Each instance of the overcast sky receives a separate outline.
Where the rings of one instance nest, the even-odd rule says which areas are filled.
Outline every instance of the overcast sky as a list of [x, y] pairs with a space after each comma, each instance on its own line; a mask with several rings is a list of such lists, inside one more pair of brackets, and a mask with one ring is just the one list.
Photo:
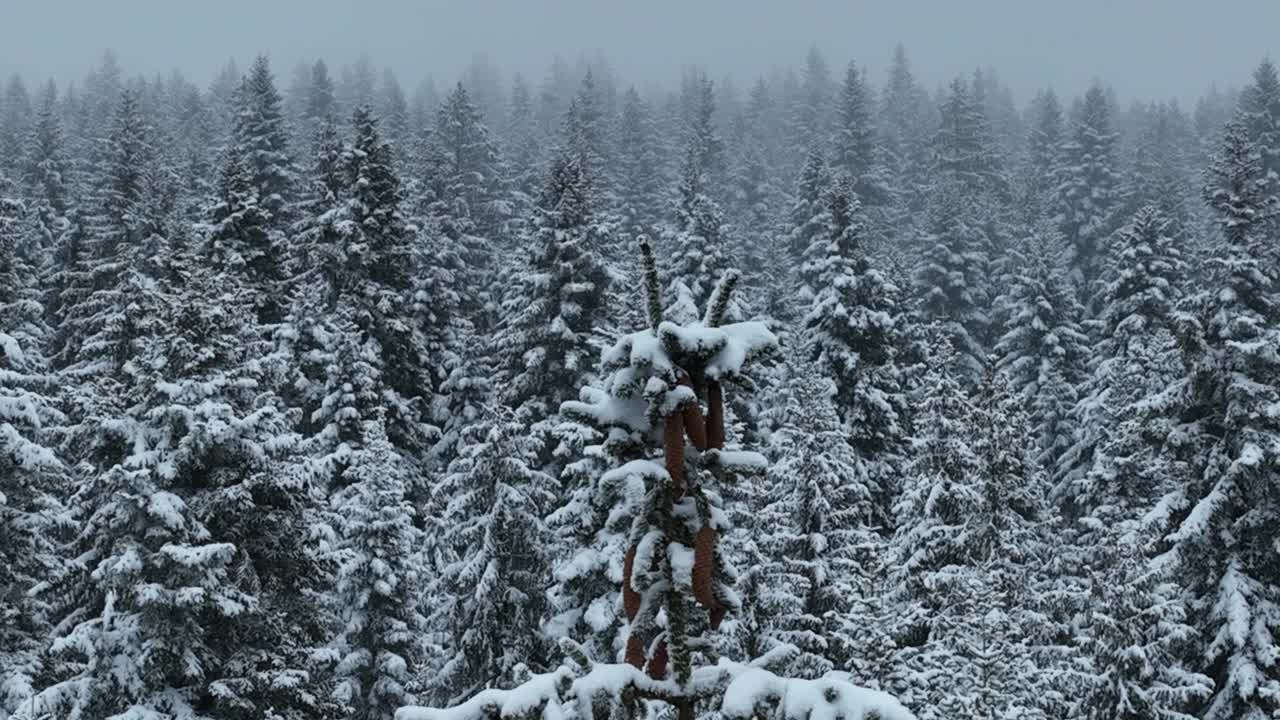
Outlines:
[[244, 62], [266, 51], [283, 79], [297, 60], [322, 56], [338, 66], [366, 50], [378, 66], [393, 66], [407, 88], [428, 74], [440, 81], [454, 80], [476, 50], [484, 50], [505, 75], [516, 69], [540, 79], [554, 53], [571, 59], [582, 53], [603, 52], [627, 82], [673, 82], [683, 64], [704, 64], [715, 78], [730, 70], [741, 84], [775, 66], [800, 64], [809, 45], [820, 47], [836, 70], [851, 58], [869, 67], [880, 82], [894, 44], [904, 42], [917, 74], [930, 89], [979, 65], [995, 67], [1021, 100], [1046, 84], [1070, 96], [1099, 76], [1126, 98], [1191, 100], [1210, 84], [1241, 85], [1262, 56], [1280, 57], [1280, 0], [628, 0], [139, 0], [0, 0], [0, 74], [20, 72], [31, 82], [51, 76], [61, 83], [80, 79], [106, 48], [114, 48], [128, 72], [150, 74], [177, 68], [195, 82], [206, 83], [230, 56]]

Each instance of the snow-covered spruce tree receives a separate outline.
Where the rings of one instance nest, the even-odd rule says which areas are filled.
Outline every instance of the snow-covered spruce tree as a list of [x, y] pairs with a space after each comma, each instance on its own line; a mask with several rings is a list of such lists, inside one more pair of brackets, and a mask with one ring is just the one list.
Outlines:
[[801, 84], [791, 120], [793, 137], [792, 143], [795, 154], [791, 157], [797, 157], [801, 154], [820, 149], [830, 135], [835, 99], [835, 89], [827, 62], [821, 52], [815, 47], [811, 47], [808, 52], [805, 65], [801, 75]]
[[746, 288], [760, 289], [774, 297], [781, 295], [777, 288], [785, 283], [787, 274], [781, 270], [786, 265], [771, 259], [784, 257], [787, 248], [775, 239], [777, 219], [785, 203], [786, 196], [778, 158], [774, 148], [776, 141], [771, 124], [775, 109], [768, 85], [761, 78], [753, 86], [746, 104], [734, 119], [732, 141], [729, 146], [735, 149], [730, 165], [731, 198], [727, 207], [728, 216], [736, 218], [734, 231], [740, 245], [739, 263], [747, 269], [744, 279]]
[[986, 272], [988, 264], [988, 242], [978, 214], [981, 210], [972, 200], [972, 195], [959, 180], [939, 184], [933, 189], [921, 243], [923, 253], [915, 272], [916, 291], [919, 296], [919, 313], [925, 322], [940, 323], [949, 337], [964, 370], [974, 381], [980, 376], [986, 352], [980, 339], [986, 335], [990, 323], [988, 286]]
[[462, 263], [455, 272], [462, 316], [481, 332], [490, 330], [495, 319], [495, 304], [502, 299], [492, 296], [493, 273], [502, 269], [494, 261], [495, 251], [505, 239], [513, 205], [505, 180], [506, 173], [497, 144], [465, 88], [459, 83], [436, 110], [434, 122], [421, 155], [423, 180], [412, 203], [424, 233], [438, 237], [438, 244], [449, 246]]
[[[339, 193], [332, 208], [322, 214], [316, 226], [303, 234], [304, 272], [311, 280], [312, 288], [297, 308], [293, 322], [302, 336], [297, 342], [304, 361], [314, 353], [338, 357], [344, 344], [359, 347], [358, 355], [375, 367], [374, 392], [385, 411], [385, 430], [394, 448], [410, 458], [422, 459], [437, 433], [429, 424], [431, 396], [443, 376], [426, 346], [414, 299], [413, 230], [402, 215], [399, 179], [393, 169], [391, 148], [381, 136], [376, 118], [363, 106], [353, 113], [353, 137], [338, 159]], [[342, 433], [333, 431], [331, 425], [341, 420], [327, 399], [341, 393], [347, 369], [324, 368], [334, 362], [321, 359], [303, 364], [304, 377], [297, 378], [307, 402], [304, 427], [325, 446], [321, 454], [336, 452]], [[357, 337], [343, 337], [353, 331]]]
[[1030, 238], [1025, 242], [1011, 286], [1001, 301], [1007, 308], [1003, 334], [995, 348], [999, 367], [1023, 398], [1039, 447], [1038, 459], [1045, 468], [1052, 468], [1072, 440], [1073, 432], [1070, 416], [1076, 400], [1076, 390], [1085, 377], [1089, 342], [1081, 326], [1083, 311], [1058, 262], [1056, 250], [1041, 238]]
[[47, 589], [67, 611], [48, 647], [55, 666], [23, 711], [35, 718], [48, 711], [74, 717], [150, 716], [247, 718], [324, 716], [324, 705], [305, 688], [311, 677], [305, 655], [310, 614], [288, 605], [304, 593], [292, 584], [310, 575], [302, 520], [291, 504], [306, 503], [305, 489], [291, 482], [280, 454], [290, 446], [289, 420], [260, 389], [251, 349], [254, 325], [241, 322], [248, 310], [217, 290], [210, 276], [188, 275], [179, 287], [159, 278], [184, 267], [155, 233], [142, 240], [121, 238], [137, 247], [119, 249], [123, 267], [113, 286], [97, 293], [102, 330], [87, 337], [70, 373], [80, 381], [65, 453], [77, 460], [78, 488], [71, 501], [82, 522], [67, 550], [77, 560], [51, 580]]
[[634, 88], [629, 88], [623, 97], [619, 121], [617, 186], [622, 206], [621, 211], [624, 226], [635, 238], [642, 234], [654, 235], [667, 214], [663, 200], [666, 186], [664, 182], [665, 160], [663, 142], [654, 124], [652, 109]]
[[1255, 146], [1260, 157], [1261, 172], [1266, 184], [1265, 193], [1273, 197], [1280, 195], [1280, 79], [1275, 64], [1269, 59], [1264, 59], [1254, 71], [1251, 84], [1242, 91], [1240, 98], [1240, 110], [1246, 135]]
[[970, 197], [986, 195], [1003, 198], [1008, 192], [1008, 185], [983, 107], [963, 78], [956, 78], [950, 85], [948, 94], [940, 107], [941, 122], [933, 139], [933, 154], [932, 177], [934, 183], [958, 183]]
[[815, 150], [807, 154], [796, 183], [785, 229], [785, 241], [792, 267], [796, 268], [800, 289], [797, 310], [801, 312], [812, 302], [821, 288], [821, 281], [808, 266], [811, 261], [817, 259], [809, 257], [815, 247], [823, 247], [828, 234], [830, 222], [828, 202], [831, 183], [830, 173], [822, 154]]
[[50, 83], [43, 92], [39, 109], [26, 142], [23, 172], [23, 181], [32, 200], [30, 223], [34, 230], [37, 246], [46, 252], [53, 251], [61, 235], [68, 230], [71, 200], [68, 187], [70, 166], [67, 156], [58, 104], [57, 87]]
[[867, 80], [865, 71], [850, 61], [839, 96], [835, 127], [832, 138], [832, 153], [831, 166], [834, 171], [846, 173], [853, 179], [853, 189], [868, 215], [870, 237], [878, 242], [887, 236], [893, 219], [893, 207], [897, 201], [885, 163], [884, 151], [874, 121], [874, 96]]
[[7, 649], [0, 658], [0, 717], [7, 717], [32, 695], [34, 678], [46, 670], [39, 653], [54, 621], [49, 601], [30, 592], [54, 573], [62, 562], [55, 538], [66, 520], [60, 499], [65, 494], [64, 469], [57, 454], [55, 430], [63, 421], [52, 396], [55, 384], [41, 353], [47, 336], [36, 286], [36, 273], [19, 248], [24, 239], [23, 204], [8, 196], [0, 178], [0, 645]]
[[592, 70], [588, 68], [583, 77], [577, 93], [571, 105], [567, 122], [572, 128], [571, 137], [566, 139], [578, 157], [593, 206], [602, 214], [615, 212], [618, 205], [616, 178], [613, 170], [615, 162], [613, 145], [607, 142], [612, 133], [612, 118], [602, 102], [601, 93]]
[[[686, 76], [679, 99], [682, 116], [680, 130], [685, 144], [685, 161], [692, 157], [691, 163], [703, 178], [703, 192], [716, 192], [724, 189], [723, 174], [726, 170], [724, 142], [717, 131], [716, 118], [716, 99], [714, 83], [701, 71], [695, 71]], [[717, 204], [722, 200], [717, 196], [710, 196]]]
[[[930, 138], [937, 128], [937, 119], [932, 100], [913, 75], [905, 50], [901, 44], [895, 48], [882, 97], [880, 126], [884, 131], [885, 149], [889, 168], [901, 201], [907, 210], [918, 211], [924, 209], [928, 186], [927, 175], [931, 165]], [[899, 232], [906, 227], [898, 227]]]
[[[1098, 344], [1072, 414], [1077, 433], [1053, 470], [1056, 500], [1069, 519], [1100, 510], [1130, 517], [1155, 501], [1164, 483], [1150, 481], [1162, 473], [1167, 480], [1181, 477], [1171, 468], [1150, 472], [1170, 459], [1152, 455], [1150, 446], [1141, 436], [1143, 427], [1152, 427], [1140, 405], [1180, 376], [1183, 371], [1173, 331], [1174, 312], [1184, 292], [1186, 265], [1176, 240], [1170, 235], [1168, 219], [1156, 208], [1144, 208], [1115, 237], [1109, 248], [1100, 296], [1102, 339]], [[1140, 482], [1125, 478], [1117, 462], [1149, 479]], [[1118, 504], [1107, 488], [1113, 488], [1129, 499]]]
[[280, 297], [279, 283], [285, 278], [290, 218], [297, 182], [288, 150], [289, 131], [283, 114], [282, 103], [267, 59], [260, 55], [243, 81], [236, 96], [237, 108], [233, 131], [217, 184], [217, 198], [209, 209], [211, 259], [218, 269], [243, 275], [246, 280], [244, 291], [252, 294], [259, 322], [274, 323], [282, 318], [287, 299]]
[[[944, 331], [935, 328], [929, 369], [924, 381], [914, 458], [908, 465], [906, 485], [896, 510], [899, 528], [888, 549], [891, 596], [898, 610], [894, 632], [899, 647], [893, 658], [904, 681], [899, 693], [923, 717], [999, 717], [1003, 713], [1034, 713], [1041, 682], [1031, 658], [1036, 616], [1024, 602], [1036, 549], [1035, 525], [1039, 522], [1043, 480], [1028, 454], [1027, 421], [1019, 399], [1003, 379], [988, 369], [973, 398], [963, 387], [963, 371]], [[931, 680], [940, 672], [956, 679], [955, 683], [939, 684]]]
[[360, 424], [361, 445], [343, 459], [342, 485], [329, 499], [342, 541], [334, 557], [337, 564], [333, 602], [338, 614], [338, 629], [331, 651], [336, 660], [334, 696], [351, 718], [362, 720], [388, 720], [397, 708], [416, 699], [412, 687], [417, 669], [425, 665], [427, 622], [417, 607], [425, 582], [423, 571], [415, 562], [425, 534], [414, 526], [415, 509], [406, 497], [406, 489], [412, 485], [412, 465], [388, 440], [379, 409], [375, 409]]
[[1152, 206], [1161, 210], [1172, 224], [1171, 232], [1176, 235], [1188, 229], [1194, 214], [1195, 189], [1192, 172], [1186, 159], [1192, 134], [1189, 120], [1175, 102], [1149, 105], [1145, 110], [1133, 153], [1133, 162], [1124, 187], [1125, 216], [1132, 216], [1144, 207]]
[[[646, 264], [647, 308], [652, 328], [625, 336], [602, 358], [608, 378], [601, 388], [585, 387], [579, 401], [566, 403], [562, 411], [607, 433], [606, 447], [619, 466], [601, 476], [600, 484], [626, 487], [624, 504], [612, 512], [634, 512], [621, 570], [623, 612], [630, 619], [624, 665], [595, 661], [573, 640], [560, 641], [569, 658], [560, 667], [528, 679], [514, 690], [488, 689], [453, 709], [403, 708], [397, 720], [443, 718], [531, 720], [567, 712], [592, 718], [637, 717], [646, 712], [645, 701], [666, 702], [682, 720], [694, 719], [698, 704], [719, 699], [722, 717], [743, 720], [785, 703], [788, 713], [832, 712], [851, 717], [865, 717], [869, 712], [887, 720], [908, 720], [912, 716], [887, 695], [857, 688], [835, 675], [812, 681], [783, 679], [767, 669], [789, 664], [796, 651], [783, 646], [748, 666], [725, 660], [699, 666], [699, 660], [716, 660], [708, 633], [740, 605], [731, 585], [736, 573], [717, 546], [717, 536], [729, 530], [718, 487], [738, 473], [764, 467], [764, 459], [756, 454], [724, 450], [722, 384], [751, 385], [743, 372], [746, 363], [777, 345], [772, 335], [758, 322], [723, 325], [734, 275], [722, 282], [702, 322], [682, 326], [663, 320], [659, 280], [652, 258]], [[598, 548], [588, 548], [587, 564], [597, 563]], [[650, 449], [661, 438], [662, 452]], [[500, 456], [510, 465], [510, 451]]]
[[1276, 454], [1280, 444], [1280, 421], [1265, 409], [1279, 402], [1280, 294], [1266, 230], [1271, 209], [1258, 148], [1249, 138], [1243, 122], [1237, 120], [1228, 127], [1221, 150], [1210, 170], [1204, 196], [1222, 227], [1217, 257], [1211, 258], [1211, 286], [1190, 298], [1176, 320], [1189, 363], [1188, 372], [1150, 402], [1175, 423], [1164, 444], [1166, 451], [1188, 460], [1190, 481], [1166, 494], [1158, 506], [1167, 523], [1158, 565], [1186, 580], [1192, 611], [1188, 622], [1198, 630], [1201, 644], [1189, 667], [1213, 678], [1213, 694], [1192, 711], [1205, 720], [1267, 716], [1280, 711], [1280, 668], [1275, 661], [1280, 630], [1280, 606], [1273, 590], [1280, 582], [1274, 561], [1274, 530], [1280, 517]]
[[534, 102], [530, 88], [523, 75], [516, 73], [512, 81], [512, 87], [509, 97], [505, 126], [503, 131], [502, 144], [505, 149], [513, 190], [526, 198], [534, 197], [539, 189], [539, 173], [543, 150], [542, 141], [537, 125]]
[[819, 289], [802, 323], [810, 339], [811, 360], [836, 382], [835, 406], [848, 443], [861, 459], [874, 501], [868, 523], [881, 528], [891, 527], [891, 509], [906, 443], [908, 407], [905, 376], [897, 361], [905, 342], [904, 317], [897, 303], [898, 290], [870, 262], [864, 247], [865, 233], [862, 215], [851, 178], [842, 174], [827, 194], [827, 227], [825, 235], [815, 240], [806, 267]]
[[[499, 240], [503, 226], [510, 214], [504, 191], [504, 171], [498, 147], [479, 109], [474, 105], [466, 88], [459, 82], [441, 104], [436, 115], [424, 170], [431, 193], [432, 215], [454, 218], [457, 222], [468, 221], [477, 236], [493, 241]], [[475, 263], [484, 258], [467, 258]], [[455, 217], [461, 211], [465, 217]]]
[[577, 153], [565, 148], [553, 160], [532, 224], [531, 251], [527, 262], [516, 275], [503, 303], [504, 310], [494, 347], [498, 348], [504, 398], [510, 406], [520, 408], [527, 422], [535, 423], [555, 415], [561, 403], [571, 398], [569, 387], [585, 374], [598, 351], [591, 341], [592, 332], [605, 316], [604, 300], [609, 297], [610, 276], [597, 251], [605, 241], [589, 198], [587, 182]]
[[[708, 175], [699, 158], [706, 153], [692, 140], [687, 148], [681, 169], [676, 206], [676, 224], [663, 243], [669, 258], [665, 266], [671, 277], [667, 293], [672, 302], [665, 312], [677, 322], [686, 323], [697, 320], [711, 299], [717, 278], [733, 264], [732, 255], [719, 205], [708, 194]], [[728, 313], [735, 319], [742, 315], [736, 301]]]
[[59, 252], [64, 263], [73, 263], [54, 289], [57, 308], [54, 318], [57, 322], [53, 343], [55, 367], [64, 368], [83, 359], [86, 352], [99, 356], [112, 354], [109, 346], [86, 349], [84, 345], [90, 335], [121, 329], [118, 323], [109, 323], [104, 314], [119, 306], [112, 297], [119, 289], [119, 278], [129, 267], [137, 245], [150, 234], [154, 221], [142, 212], [145, 202], [144, 174], [152, 158], [147, 125], [133, 93], [128, 92], [119, 97], [111, 132], [103, 144], [101, 161], [93, 172], [95, 190], [88, 202], [82, 223], [84, 230], [67, 233]]
[[1159, 329], [1168, 327], [1181, 296], [1183, 279], [1188, 269], [1169, 217], [1157, 207], [1149, 206], [1140, 210], [1125, 228], [1118, 232], [1108, 250], [1102, 298], [1103, 311], [1101, 318], [1112, 354], [1119, 354], [1133, 344], [1151, 336]]
[[800, 651], [788, 671], [798, 677], [817, 678], [832, 670], [848, 668], [859, 648], [854, 638], [843, 636], [844, 620], [854, 608], [853, 603], [869, 589], [869, 579], [860, 575], [863, 568], [878, 565], [877, 539], [871, 527], [875, 516], [873, 487], [864, 462], [845, 439], [845, 427], [835, 410], [833, 383], [810, 364], [800, 369], [791, 389], [785, 423], [779, 431], [780, 456], [770, 471], [777, 498], [763, 511], [758, 527], [768, 534], [760, 540], [764, 562], [761, 594], [755, 611], [763, 616], [766, 636], [773, 641], [794, 645]]
[[433, 543], [448, 560], [431, 592], [436, 604], [431, 623], [448, 637], [444, 645], [449, 657], [429, 683], [433, 696], [446, 703], [456, 703], [487, 687], [508, 687], [530, 668], [538, 672], [547, 669], [549, 649], [539, 626], [545, 614], [545, 588], [550, 572], [549, 536], [542, 518], [556, 497], [557, 483], [552, 477], [535, 469], [538, 447], [528, 435], [526, 427], [508, 410], [490, 405], [485, 416], [465, 431], [461, 453], [451, 464], [443, 481], [435, 489], [434, 504], [444, 509], [439, 518], [432, 520]]
[[1024, 215], [1029, 220], [1040, 220], [1049, 216], [1055, 188], [1053, 184], [1059, 161], [1064, 127], [1063, 111], [1056, 95], [1051, 89], [1038, 94], [1031, 104], [1035, 113], [1027, 139], [1027, 148], [1018, 194], [1024, 209]]
[[1212, 681], [1208, 676], [1185, 670], [1180, 658], [1195, 645], [1196, 631], [1187, 621], [1187, 604], [1177, 585], [1145, 566], [1141, 548], [1122, 538], [1110, 537], [1105, 550], [1110, 554], [1107, 571], [1098, 573], [1082, 633], [1087, 637], [1086, 651], [1093, 661], [1086, 672], [1086, 689], [1077, 706], [1077, 716], [1091, 720], [1155, 720], [1159, 718], [1190, 720], [1196, 715], [1187, 712], [1211, 693]]
[[1093, 291], [1092, 285], [1099, 275], [1107, 236], [1114, 230], [1121, 189], [1115, 149], [1118, 136], [1112, 126], [1111, 112], [1104, 89], [1096, 83], [1087, 91], [1073, 128], [1061, 148], [1061, 156], [1054, 179], [1055, 187], [1053, 205], [1056, 222], [1069, 251], [1068, 263], [1072, 281], [1076, 283], [1082, 297], [1089, 297]]
[[4, 155], [0, 162], [0, 172], [10, 176], [18, 176], [21, 170], [22, 150], [32, 118], [32, 109], [30, 97], [26, 85], [21, 76], [15, 73], [9, 76], [0, 99], [0, 154]]

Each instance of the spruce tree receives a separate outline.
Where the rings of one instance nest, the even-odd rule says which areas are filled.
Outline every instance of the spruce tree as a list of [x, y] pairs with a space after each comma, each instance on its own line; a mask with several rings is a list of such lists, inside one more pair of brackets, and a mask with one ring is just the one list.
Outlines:
[[1117, 137], [1105, 91], [1096, 83], [1086, 93], [1073, 128], [1062, 146], [1061, 164], [1054, 177], [1055, 190], [1053, 203], [1055, 220], [1069, 251], [1068, 262], [1071, 276], [1083, 297], [1089, 297], [1093, 291], [1092, 285], [1100, 272], [1106, 238], [1114, 228], [1120, 189], [1115, 157]]
[[1260, 155], [1261, 171], [1266, 184], [1265, 192], [1270, 196], [1280, 195], [1280, 77], [1274, 63], [1269, 59], [1264, 59], [1254, 71], [1251, 84], [1244, 89], [1240, 97], [1240, 110], [1246, 134]]
[[835, 409], [832, 383], [811, 367], [796, 378], [780, 433], [781, 453], [771, 472], [778, 497], [763, 511], [761, 526], [770, 534], [761, 540], [763, 554], [774, 559], [764, 565], [762, 582], [769, 588], [761, 593], [756, 610], [765, 616], [765, 634], [775, 642], [794, 644], [800, 651], [789, 671], [797, 676], [816, 678], [837, 667], [845, 667], [850, 658], [843, 655], [840, 618], [851, 612], [855, 596], [867, 590], [858, 577], [860, 563], [877, 542], [871, 527], [875, 513], [872, 483], [865, 464], [845, 440], [844, 426]]
[[1050, 203], [1055, 193], [1054, 177], [1058, 169], [1064, 128], [1064, 115], [1056, 94], [1051, 89], [1038, 94], [1033, 103], [1035, 114], [1027, 140], [1027, 148], [1022, 191], [1028, 218], [1037, 219], [1048, 217], [1051, 209]]
[[[510, 216], [503, 190], [504, 174], [498, 148], [479, 110], [473, 103], [468, 91], [460, 82], [441, 104], [437, 112], [425, 170], [431, 190], [432, 215], [451, 218], [455, 223], [470, 222], [475, 234], [492, 242], [498, 240], [503, 226]], [[471, 263], [487, 262], [487, 258], [467, 257]]]
[[506, 685], [519, 678], [520, 665], [540, 671], [548, 660], [546, 642], [539, 629], [545, 606], [544, 585], [549, 574], [548, 535], [542, 518], [556, 495], [555, 479], [533, 468], [537, 451], [523, 425], [507, 411], [490, 406], [487, 417], [469, 428], [462, 452], [436, 489], [435, 504], [443, 510], [433, 525], [437, 550], [448, 559], [433, 593], [440, 599], [431, 620], [447, 638], [448, 657], [429, 687], [440, 699], [457, 702], [481, 688]]
[[24, 179], [34, 203], [32, 211], [38, 246], [45, 251], [52, 250], [69, 225], [68, 217], [71, 201], [68, 184], [70, 179], [70, 165], [66, 152], [56, 88], [51, 82], [42, 93], [40, 105], [26, 142], [24, 161]]
[[63, 561], [56, 540], [68, 519], [60, 499], [66, 492], [65, 470], [56, 450], [56, 430], [64, 421], [54, 400], [55, 384], [42, 353], [49, 329], [44, 323], [33, 266], [24, 258], [24, 207], [17, 199], [9, 197], [0, 177], [0, 431], [0, 642], [7, 649], [0, 661], [0, 715], [9, 716], [31, 697], [37, 677], [47, 670], [39, 652], [56, 619], [53, 602], [30, 591], [56, 573]]
[[998, 365], [1021, 394], [1040, 447], [1039, 458], [1045, 468], [1053, 468], [1073, 436], [1070, 414], [1076, 399], [1075, 394], [1085, 375], [1089, 341], [1081, 326], [1083, 311], [1057, 262], [1053, 248], [1038, 239], [1032, 239], [1026, 245], [1012, 286], [1002, 300], [1008, 309], [1003, 334], [994, 349], [999, 357]]
[[[677, 322], [687, 322], [697, 319], [712, 297], [714, 285], [732, 263], [732, 254], [726, 238], [726, 228], [718, 203], [709, 196], [708, 177], [700, 158], [704, 153], [694, 137], [686, 151], [681, 170], [676, 207], [677, 223], [665, 242], [669, 259], [668, 271], [672, 279], [667, 290], [671, 303], [666, 314]], [[736, 306], [730, 317], [739, 316]]]
[[880, 529], [890, 527], [890, 508], [906, 444], [908, 402], [905, 393], [906, 378], [897, 361], [905, 343], [904, 316], [897, 304], [899, 291], [872, 264], [864, 249], [865, 229], [853, 182], [843, 174], [828, 194], [828, 227], [824, 238], [815, 241], [811, 272], [820, 288], [802, 322], [811, 339], [811, 360], [836, 382], [835, 407], [848, 441], [861, 460], [873, 501], [869, 522]]
[[0, 158], [0, 172], [16, 177], [21, 174], [21, 160], [24, 156], [23, 149], [32, 119], [31, 99], [23, 78], [15, 73], [9, 77], [0, 96]]
[[864, 71], [851, 62], [847, 68], [839, 99], [835, 128], [832, 138], [832, 155], [831, 166], [834, 171], [847, 173], [853, 180], [853, 188], [861, 204], [867, 209], [873, 235], [877, 238], [886, 234], [891, 219], [889, 212], [896, 199], [884, 162], [884, 154], [874, 119], [874, 98]]
[[279, 284], [285, 277], [289, 233], [296, 180], [287, 145], [289, 133], [282, 110], [282, 102], [266, 57], [260, 56], [242, 82], [237, 95], [237, 109], [230, 146], [225, 154], [217, 185], [217, 199], [209, 210], [211, 258], [222, 271], [244, 276], [245, 291], [252, 295], [258, 321], [269, 325], [282, 319], [284, 302], [279, 296]]
[[792, 205], [788, 213], [785, 240], [789, 256], [801, 282], [801, 307], [812, 300], [820, 289], [818, 279], [807, 269], [811, 261], [819, 259], [808, 257], [814, 247], [822, 247], [827, 234], [829, 222], [827, 202], [831, 181], [830, 172], [821, 153], [814, 151], [807, 154], [792, 194]]
[[1084, 631], [1092, 661], [1084, 696], [1079, 701], [1079, 716], [1095, 720], [1139, 720], [1195, 717], [1187, 711], [1211, 693], [1212, 681], [1207, 676], [1185, 670], [1179, 657], [1195, 645], [1196, 630], [1187, 623], [1188, 610], [1176, 584], [1164, 579], [1144, 565], [1140, 547], [1109, 537], [1112, 554], [1109, 571], [1098, 574]]
[[795, 109], [793, 118], [794, 136], [793, 144], [796, 153], [805, 153], [820, 149], [830, 135], [835, 93], [828, 66], [822, 53], [815, 47], [811, 47], [806, 57], [806, 62], [802, 73], [799, 102]]
[[[1043, 478], [1029, 457], [1026, 417], [1008, 382], [988, 369], [973, 398], [964, 390], [955, 372], [957, 358], [944, 334], [935, 333], [929, 370], [925, 378], [915, 458], [908, 466], [906, 486], [896, 509], [899, 529], [890, 543], [891, 594], [900, 608], [895, 630], [900, 646], [895, 656], [909, 691], [905, 699], [923, 718], [961, 716], [994, 717], [1034, 712], [1042, 682], [1031, 656], [1036, 616], [1027, 603], [1027, 588], [1038, 547], [1036, 528], [1042, 517]], [[942, 671], [958, 680], [942, 686], [929, 679]]]
[[598, 253], [604, 239], [593, 212], [584, 171], [576, 154], [565, 148], [552, 163], [532, 224], [531, 253], [504, 301], [504, 312], [498, 339], [505, 400], [514, 407], [524, 406], [533, 422], [554, 415], [560, 403], [571, 398], [565, 394], [584, 373], [597, 353], [590, 336], [604, 315], [611, 278]]
[[1275, 448], [1280, 447], [1280, 426], [1264, 408], [1280, 397], [1275, 381], [1280, 303], [1274, 266], [1269, 260], [1266, 229], [1271, 211], [1260, 153], [1242, 118], [1228, 127], [1221, 150], [1209, 172], [1205, 195], [1207, 204], [1217, 214], [1221, 235], [1217, 256], [1210, 259], [1211, 285], [1188, 300], [1188, 310], [1178, 314], [1179, 334], [1188, 351], [1189, 371], [1161, 394], [1158, 405], [1174, 423], [1165, 450], [1189, 461], [1190, 481], [1166, 495], [1159, 504], [1167, 524], [1160, 564], [1186, 579], [1194, 613], [1189, 621], [1199, 632], [1202, 645], [1193, 668], [1213, 678], [1215, 691], [1194, 712], [1205, 719], [1263, 717], [1280, 709], [1280, 683], [1275, 662], [1278, 610], [1267, 588], [1276, 585], [1272, 529], [1280, 516], [1276, 503]]
[[361, 444], [342, 460], [341, 487], [329, 497], [341, 541], [336, 556], [333, 603], [339, 624], [332, 650], [336, 660], [334, 697], [352, 717], [362, 720], [390, 720], [398, 708], [417, 699], [413, 689], [418, 669], [425, 665], [429, 627], [417, 606], [426, 581], [419, 563], [419, 550], [424, 541], [424, 533], [414, 525], [415, 510], [405, 491], [413, 485], [412, 463], [391, 444], [383, 426], [381, 409], [367, 409], [360, 423]]
[[622, 214], [625, 225], [636, 237], [640, 234], [653, 234], [665, 217], [663, 176], [665, 171], [661, 140], [655, 127], [651, 108], [634, 88], [629, 88], [623, 97], [619, 121], [618, 156], [619, 167], [618, 186], [623, 205]]
[[922, 238], [923, 253], [915, 273], [915, 285], [920, 298], [919, 311], [924, 321], [941, 323], [952, 343], [964, 368], [972, 378], [978, 378], [986, 353], [982, 341], [991, 323], [986, 272], [988, 265], [988, 237], [980, 222], [981, 205], [972, 202], [968, 189], [960, 181], [944, 182], [934, 189]]

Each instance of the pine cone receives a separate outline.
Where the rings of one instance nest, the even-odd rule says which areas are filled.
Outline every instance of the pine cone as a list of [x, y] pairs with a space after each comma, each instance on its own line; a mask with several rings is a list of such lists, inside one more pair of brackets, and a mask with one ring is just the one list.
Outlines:
[[695, 401], [687, 404], [683, 410], [683, 421], [685, 431], [691, 443], [700, 451], [706, 450], [708, 446], [708, 437], [705, 423], [699, 404]]
[[678, 412], [673, 412], [664, 419], [664, 439], [665, 465], [673, 483], [678, 490], [677, 495], [682, 493], [684, 481], [684, 430], [683, 415]]
[[708, 406], [708, 414], [706, 428], [706, 440], [709, 447], [717, 449], [723, 449], [725, 441], [723, 395], [722, 389], [719, 383], [713, 380], [708, 382], [707, 386]]
[[717, 536], [716, 531], [709, 526], [705, 526], [696, 533], [694, 543], [694, 563], [692, 571], [692, 585], [694, 596], [698, 603], [708, 610], [714, 610], [718, 605], [714, 596], [713, 581], [713, 572], [715, 563], [714, 552]]
[[649, 661], [648, 668], [648, 674], [652, 679], [659, 680], [665, 679], [668, 667], [668, 652], [665, 640], [659, 640]]
[[724, 606], [718, 605], [712, 609], [711, 609], [709, 617], [709, 625], [712, 630], [718, 630], [718, 629], [726, 614], [727, 610]]
[[[707, 436], [706, 425], [695, 394], [695, 399], [684, 406], [683, 411], [683, 421], [685, 431], [690, 441], [699, 451], [707, 450]], [[693, 389], [694, 385], [688, 374], [680, 373], [679, 384]]]
[[632, 634], [628, 639], [626, 647], [625, 658], [625, 662], [633, 666], [638, 669], [643, 670], [645, 663], [645, 649], [644, 644], [639, 636]]
[[629, 622], [634, 620], [640, 608], [641, 602], [641, 596], [634, 588], [632, 584], [632, 575], [637, 546], [633, 545], [628, 548], [624, 557], [624, 565], [623, 569], [624, 575], [622, 590], [624, 609]]

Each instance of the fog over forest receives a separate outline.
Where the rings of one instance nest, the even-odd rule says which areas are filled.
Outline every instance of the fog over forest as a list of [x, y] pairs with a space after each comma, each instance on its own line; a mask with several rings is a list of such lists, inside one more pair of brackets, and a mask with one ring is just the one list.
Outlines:
[[9, 3], [0, 28], [0, 720], [1263, 720], [1280, 718], [1280, 76], [1274, 63], [1280, 4], [1270, 1], [516, 3], [120, 2]]

